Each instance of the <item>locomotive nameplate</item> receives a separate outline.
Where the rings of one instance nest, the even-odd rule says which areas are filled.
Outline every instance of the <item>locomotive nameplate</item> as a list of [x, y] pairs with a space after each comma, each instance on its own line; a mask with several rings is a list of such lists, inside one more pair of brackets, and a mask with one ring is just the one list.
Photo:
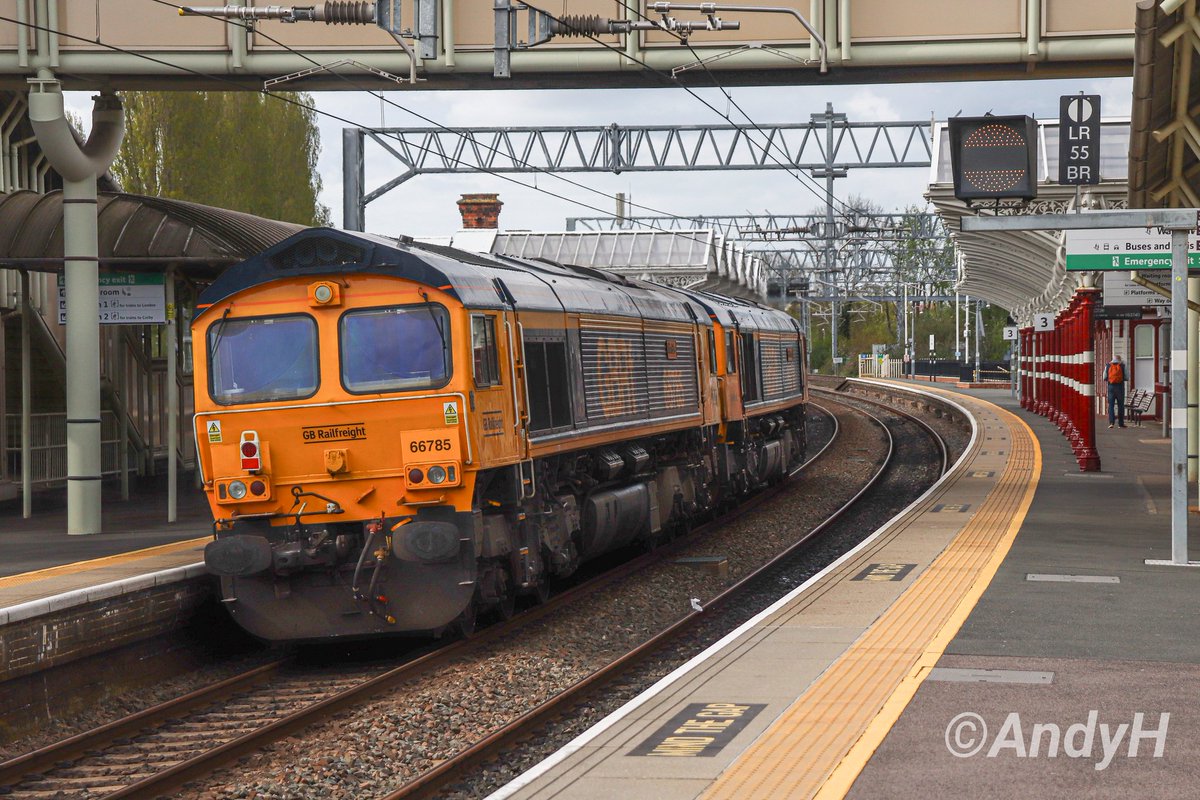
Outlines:
[[441, 461], [460, 460], [460, 443], [456, 432], [449, 432], [443, 429], [405, 431], [401, 436], [402, 456], [405, 462], [418, 461]]
[[303, 427], [301, 433], [304, 444], [323, 444], [335, 442], [358, 441], [368, 438], [364, 422], [353, 422], [352, 423], [309, 426]]

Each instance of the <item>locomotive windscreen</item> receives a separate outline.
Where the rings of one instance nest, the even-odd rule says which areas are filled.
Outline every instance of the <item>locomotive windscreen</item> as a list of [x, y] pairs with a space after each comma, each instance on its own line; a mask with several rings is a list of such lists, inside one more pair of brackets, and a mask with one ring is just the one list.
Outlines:
[[450, 378], [448, 316], [444, 307], [434, 304], [424, 304], [347, 312], [340, 321], [340, 343], [343, 384], [347, 391], [359, 393], [435, 388], [444, 385]]
[[290, 315], [275, 317], [221, 319], [208, 328], [208, 350], [210, 366], [210, 393], [215, 401], [224, 405], [277, 400], [306, 398], [314, 394], [318, 385], [317, 330], [315, 320], [306, 315]]

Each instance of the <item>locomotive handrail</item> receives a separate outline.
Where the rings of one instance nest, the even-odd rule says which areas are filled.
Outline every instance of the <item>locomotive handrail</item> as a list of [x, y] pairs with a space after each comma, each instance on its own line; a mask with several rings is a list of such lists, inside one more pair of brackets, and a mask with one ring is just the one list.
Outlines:
[[198, 412], [194, 416], [197, 422], [203, 417], [217, 415], [223, 416], [233, 414], [252, 413], [270, 410], [287, 410], [305, 408], [327, 408], [335, 406], [398, 402], [449, 397], [457, 398], [460, 402], [462, 410], [463, 432], [467, 448], [466, 464], [473, 464], [473, 454], [469, 427], [466, 423], [466, 414], [469, 407], [467, 399], [462, 392], [438, 392], [438, 393], [392, 397], [313, 403], [306, 403], [283, 406], [259, 406]]
[[515, 346], [512, 333], [512, 326], [506, 318], [504, 324], [508, 341], [511, 378], [511, 385], [513, 401], [514, 421], [514, 430], [519, 430], [521, 426], [522, 416], [518, 397]]
[[[527, 413], [529, 406], [530, 391], [529, 393], [527, 362], [523, 325], [520, 321], [516, 322], [520, 340], [521, 364], [522, 378], [524, 386], [526, 403], [525, 410], [520, 415], [526, 424], [531, 419]], [[514, 382], [516, 376], [514, 372]]]
[[[528, 432], [528, 424], [530, 417], [525, 413], [520, 413], [520, 417], [526, 426], [525, 434], [523, 438], [525, 443], [525, 453], [529, 458], [522, 460], [518, 465], [518, 476], [520, 495], [522, 500], [532, 499], [536, 494], [536, 471], [530, 451], [531, 444]], [[530, 396], [523, 324], [518, 319], [517, 326], [520, 340], [522, 376], [525, 393], [525, 411], [530, 408]], [[526, 495], [524, 465], [527, 460], [530, 465], [530, 490]], [[514, 385], [516, 377], [514, 370]]]

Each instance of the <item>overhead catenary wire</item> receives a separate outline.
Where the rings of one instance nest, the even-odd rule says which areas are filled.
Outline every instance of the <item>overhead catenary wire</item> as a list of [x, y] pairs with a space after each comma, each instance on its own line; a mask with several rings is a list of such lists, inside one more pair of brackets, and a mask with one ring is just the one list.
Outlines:
[[[542, 174], [605, 198], [612, 199], [612, 195], [544, 168], [535, 166], [513, 154], [474, 139], [468, 139], [474, 144], [490, 152], [510, 159], [516, 164], [532, 171], [535, 176], [535, 183], [531, 185], [480, 166], [480, 171], [516, 184], [594, 210], [598, 210], [593, 206], [541, 189], [536, 183], [536, 174]], [[452, 128], [412, 109], [402, 105], [385, 96], [382, 90], [372, 90], [354, 82], [350, 77], [338, 72], [332, 74], [356, 90], [375, 96], [382, 102], [421, 120], [441, 130], [467, 140], [467, 133]], [[207, 14], [197, 14], [223, 23], [250, 31], [318, 67], [324, 66], [308, 55], [267, 34], [258, 27], [233, 19]], [[427, 147], [406, 142], [393, 134], [389, 134], [385, 128], [357, 125], [357, 127], [410, 146], [419, 151], [436, 155], [441, 153]], [[683, 222], [691, 221], [689, 217], [675, 214], [628, 200], [627, 205]], [[150, 0], [165, 7], [178, 8], [178, 4], [169, 0]], [[615, 213], [601, 210], [603, 216], [616, 218]], [[674, 234], [701, 243], [696, 237], [684, 237], [676, 230]], [[657, 226], [647, 226], [665, 232], [671, 231]], [[273, 96], [268, 89], [261, 89], [263, 94]], [[325, 113], [314, 107], [310, 107], [318, 113]]]
[[[608, 44], [589, 32], [580, 29], [572, 25], [569, 20], [561, 19], [546, 11], [528, 2], [523, 2], [529, 9], [543, 14], [562, 25], [576, 31], [577, 35], [583, 36], [604, 47], [641, 66], [648, 71], [661, 77], [669, 83], [682, 89], [710, 110], [732, 125], [752, 143], [763, 148], [763, 154], [795, 179], [807, 190], [823, 202], [827, 201], [826, 193], [819, 187], [813, 179], [773, 156], [771, 152], [771, 139], [740, 107], [728, 92], [716, 80], [705, 64], [697, 57], [698, 62], [714, 81], [716, 87], [768, 141], [766, 147], [753, 140], [748, 132], [728, 115], [706, 100], [690, 87], [678, 81], [678, 79], [629, 54], [625, 51]], [[629, 8], [645, 20], [652, 21], [639, 11], [623, 2], [622, 7]], [[845, 209], [850, 209], [849, 205], [839, 200]], [[696, 52], [688, 45], [695, 57]]]
[[[65, 38], [94, 44], [112, 51], [132, 56], [214, 82], [231, 86], [240, 91], [253, 91], [275, 100], [299, 107], [350, 126], [373, 131], [381, 135], [388, 136], [387, 132], [368, 126], [334, 113], [317, 108], [281, 94], [274, 93], [260, 86], [248, 85], [233, 78], [205, 73], [167, 60], [111, 44], [100, 39], [81, 36], [35, 23], [0, 15], [0, 20], [23, 26], [35, 31], [50, 32]], [[616, 217], [613, 212], [555, 192], [529, 184], [506, 175], [480, 167], [481, 172], [513, 184], [589, 210], [606, 217]], [[554, 174], [547, 172], [551, 176], [609, 198], [607, 194]], [[689, 218], [647, 207], [643, 207], [660, 215], [684, 221]], [[165, 3], [160, 0], [151, 0], [172, 7], [179, 7], [173, 3]], [[428, 148], [416, 147], [420, 150], [429, 152]], [[664, 232], [672, 232], [667, 229], [655, 228]], [[451, 128], [441, 126], [446, 130], [454, 132]], [[399, 142], [398, 137], [389, 137]], [[703, 241], [692, 237], [695, 242]]]
[[[753, 118], [742, 107], [734, 98], [731, 92], [723, 86], [692, 45], [690, 39], [683, 37], [673, 31], [667, 30], [668, 34], [675, 37], [682, 45], [686, 46], [698, 65], [712, 81], [715, 88], [719, 90], [727, 100], [767, 142], [763, 153], [769, 155], [770, 148], [780, 149], [785, 158], [789, 156], [785, 150], [781, 150], [782, 145], [769, 136]], [[637, 5], [629, 5], [628, 0], [623, 0], [622, 6], [648, 22], [655, 22], [642, 11]], [[853, 212], [853, 207], [833, 194], [829, 192], [827, 202], [835, 202], [841, 206], [841, 210]], [[824, 200], [826, 194], [813, 178], [797, 171], [797, 175], [811, 182], [821, 194], [817, 196]], [[728, 114], [709, 106], [715, 112], [731, 124], [736, 125]], [[674, 76], [655, 70], [681, 87], [687, 89]], [[633, 31], [626, 35], [635, 35]], [[775, 161], [782, 166], [781, 162]]]

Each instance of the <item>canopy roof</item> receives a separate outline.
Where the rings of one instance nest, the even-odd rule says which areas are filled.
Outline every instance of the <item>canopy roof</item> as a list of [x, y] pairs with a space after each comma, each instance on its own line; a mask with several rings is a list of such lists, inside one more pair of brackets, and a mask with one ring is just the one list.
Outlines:
[[[224, 268], [256, 254], [306, 227], [188, 202], [113, 192], [101, 192], [98, 199], [98, 236], [100, 265], [130, 270], [161, 271], [170, 265], [180, 266], [187, 274], [210, 280]], [[0, 267], [17, 267], [46, 271], [61, 271], [63, 262], [62, 193], [57, 191], [42, 195], [28, 190], [0, 195]]]

